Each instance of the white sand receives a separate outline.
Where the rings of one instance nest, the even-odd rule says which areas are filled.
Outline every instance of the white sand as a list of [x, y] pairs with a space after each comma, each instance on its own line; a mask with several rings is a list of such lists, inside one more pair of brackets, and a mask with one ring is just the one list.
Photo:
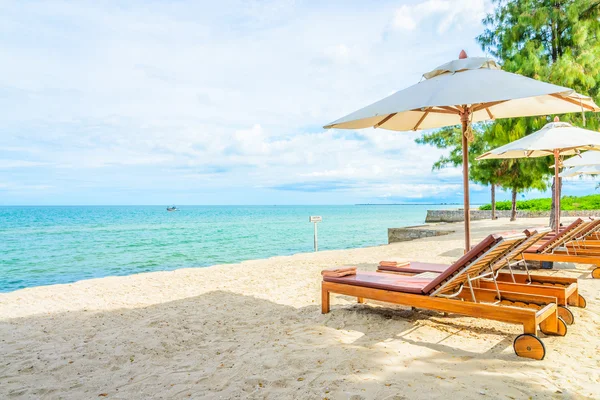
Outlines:
[[[0, 295], [0, 398], [107, 398], [132, 399], [161, 398], [381, 399], [486, 398], [600, 398], [600, 281], [590, 279], [588, 266], [560, 264], [550, 273], [580, 278], [580, 291], [588, 300], [588, 309], [573, 308], [576, 321], [565, 337], [542, 337], [548, 352], [543, 362], [515, 357], [511, 341], [523, 330], [515, 325], [409, 309], [381, 303], [357, 304], [352, 297], [332, 296], [332, 313], [320, 314], [320, 270], [327, 266], [354, 264], [365, 270], [373, 270], [380, 259], [414, 259], [449, 262], [461, 255], [462, 237], [459, 223], [455, 235], [369, 248], [312, 253], [245, 262], [240, 264], [96, 279], [69, 284], [26, 289]], [[474, 238], [479, 239], [489, 232], [543, 225], [546, 219], [511, 222], [506, 220], [474, 222]]]

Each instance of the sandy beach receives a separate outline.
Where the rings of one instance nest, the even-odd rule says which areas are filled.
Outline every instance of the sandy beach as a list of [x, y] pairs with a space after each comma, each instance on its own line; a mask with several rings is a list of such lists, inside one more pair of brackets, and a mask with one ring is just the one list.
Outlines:
[[[320, 269], [338, 265], [356, 265], [362, 270], [374, 270], [381, 259], [401, 259], [450, 263], [461, 255], [463, 224], [452, 224], [457, 232], [447, 236], [359, 249], [328, 251], [251, 261], [236, 264], [88, 280], [70, 284], [30, 288], [0, 295], [0, 398], [71, 399], [94, 398], [135, 399], [159, 398], [380, 399], [406, 399], [465, 398], [600, 398], [600, 281], [590, 279], [588, 265], [555, 264], [555, 269], [544, 273], [580, 278], [580, 292], [588, 301], [587, 309], [572, 308], [576, 320], [565, 337], [542, 336], [548, 352], [543, 362], [520, 358], [513, 353], [512, 340], [523, 330], [515, 325], [406, 308], [372, 301], [358, 305], [353, 297], [332, 296], [332, 313], [320, 314]], [[476, 241], [489, 233], [547, 224], [547, 219], [514, 221], [473, 221], [473, 236]]]

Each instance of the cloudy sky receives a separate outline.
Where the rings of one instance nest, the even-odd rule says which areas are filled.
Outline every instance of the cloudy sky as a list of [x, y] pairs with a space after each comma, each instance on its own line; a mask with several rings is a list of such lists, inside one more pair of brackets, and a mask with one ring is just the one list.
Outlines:
[[[486, 0], [377, 1], [294, 1], [290, 0], [154, 1], [100, 2], [96, 1], [0, 1], [0, 204], [334, 204], [412, 202], [459, 202], [462, 195], [460, 170], [431, 171], [431, 165], [443, 152], [413, 143], [419, 134], [370, 129], [361, 131], [323, 130], [323, 125], [418, 81], [423, 73], [457, 56], [463, 47], [471, 56], [484, 55], [473, 39], [482, 29], [481, 20], [492, 5]], [[592, 192], [594, 182], [577, 180], [566, 185], [566, 193]], [[473, 202], [486, 202], [489, 196], [487, 188], [472, 185]]]

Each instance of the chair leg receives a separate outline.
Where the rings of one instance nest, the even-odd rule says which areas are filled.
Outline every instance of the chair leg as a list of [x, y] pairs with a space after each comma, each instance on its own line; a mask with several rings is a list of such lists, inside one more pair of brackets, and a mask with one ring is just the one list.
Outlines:
[[357, 302], [360, 303], [365, 303], [365, 299], [361, 297], [357, 297]]
[[323, 288], [322, 289], [322, 313], [324, 314], [329, 313], [330, 309], [330, 293], [327, 289]]
[[567, 332], [567, 326], [564, 320], [558, 316], [558, 311], [540, 323], [540, 330], [545, 334], [555, 336], [565, 336]]
[[575, 291], [575, 292], [570, 295], [567, 299], [567, 305], [573, 306], [576, 307], [580, 307], [580, 303], [579, 299], [580, 297], [578, 293], [578, 290]]
[[534, 318], [532, 321], [528, 321], [524, 323], [523, 324], [523, 328], [524, 334], [530, 334], [536, 336], [537, 336], [538, 331], [538, 327]]

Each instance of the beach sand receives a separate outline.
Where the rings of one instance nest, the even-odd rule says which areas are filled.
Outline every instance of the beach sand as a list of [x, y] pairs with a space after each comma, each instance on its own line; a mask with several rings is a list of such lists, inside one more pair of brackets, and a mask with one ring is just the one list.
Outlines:
[[[338, 265], [356, 265], [362, 270], [373, 270], [381, 259], [413, 259], [450, 263], [462, 253], [462, 224], [453, 224], [458, 232], [451, 235], [368, 248], [311, 253], [244, 262], [239, 264], [95, 279], [70, 284], [31, 288], [0, 295], [0, 398], [72, 399], [93, 398], [134, 399], [161, 398], [341, 399], [600, 398], [600, 281], [590, 279], [588, 266], [561, 263], [548, 273], [580, 278], [580, 293], [589, 301], [587, 309], [573, 308], [576, 320], [564, 338], [541, 335], [548, 351], [543, 362], [516, 357], [511, 342], [523, 329], [515, 325], [406, 308], [372, 301], [359, 305], [354, 298], [332, 295], [332, 313], [320, 314], [320, 269]], [[473, 222], [473, 238], [480, 239], [488, 233], [544, 225], [548, 219], [510, 221], [505, 220]]]

